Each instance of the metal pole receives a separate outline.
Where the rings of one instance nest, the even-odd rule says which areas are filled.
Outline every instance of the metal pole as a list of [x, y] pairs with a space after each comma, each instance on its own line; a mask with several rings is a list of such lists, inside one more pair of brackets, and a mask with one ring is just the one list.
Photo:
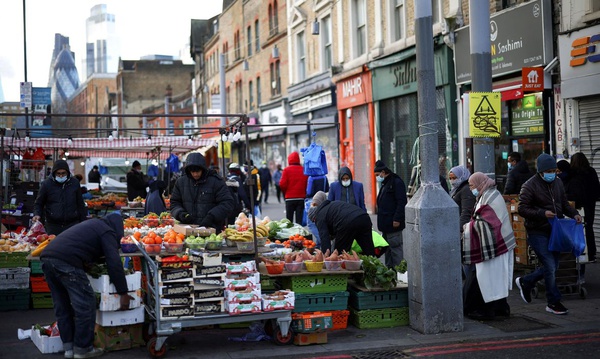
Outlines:
[[[490, 25], [490, 18], [489, 3], [478, 0], [469, 0], [470, 38], [470, 49], [472, 80], [472, 92], [492, 92], [491, 54]], [[482, 172], [495, 179], [494, 140], [490, 138], [473, 138], [474, 171]]]
[[[226, 81], [225, 66], [226, 68], [225, 59], [225, 54], [221, 53], [220, 57], [219, 68], [220, 87], [219, 91], [220, 99], [220, 110], [221, 114], [227, 114], [226, 93]], [[221, 142], [222, 148], [222, 160], [223, 166], [222, 171], [224, 179], [227, 176], [225, 168], [224, 145], [224, 141]], [[221, 128], [225, 128], [227, 124], [227, 118], [224, 116], [220, 118], [220, 122]]]
[[[24, 81], [28, 83], [27, 62], [27, 46], [26, 23], [26, 0], [22, 0], [23, 14], [23, 39], [24, 61]], [[29, 108], [25, 107], [25, 124], [26, 129], [29, 129]]]
[[435, 114], [435, 81], [432, 21], [432, 3], [428, 1], [415, 1], [415, 22], [419, 131], [422, 184], [406, 206], [406, 226], [403, 244], [404, 254], [408, 267], [408, 287], [410, 326], [424, 334], [432, 334], [463, 330], [462, 282], [460, 271], [461, 261], [459, 219], [458, 207], [442, 188], [439, 183], [437, 139], [438, 125]]

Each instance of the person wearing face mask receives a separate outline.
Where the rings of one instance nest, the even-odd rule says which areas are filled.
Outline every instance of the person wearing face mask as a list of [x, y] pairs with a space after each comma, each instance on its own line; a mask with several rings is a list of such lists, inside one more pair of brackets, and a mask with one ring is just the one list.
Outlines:
[[467, 267], [465, 280], [463, 286], [463, 307], [465, 315], [475, 320], [488, 320], [493, 319], [497, 316], [510, 316], [510, 307], [506, 300], [512, 287], [514, 260], [514, 250], [516, 243], [508, 211], [503, 197], [496, 187], [495, 181], [481, 172], [477, 172], [469, 177], [468, 182], [469, 189], [476, 198], [476, 202], [472, 217], [463, 230], [462, 246], [463, 262]]
[[133, 201], [136, 197], [146, 198], [147, 193], [146, 189], [148, 185], [147, 181], [144, 176], [142, 172], [142, 168], [140, 162], [136, 160], [133, 162], [131, 170], [127, 173], [126, 177], [127, 189], [128, 200]]
[[80, 188], [79, 181], [71, 175], [67, 161], [61, 160], [57, 160], [52, 168], [51, 175], [41, 183], [39, 192], [34, 204], [34, 215], [32, 218], [32, 223], [40, 220], [44, 223], [46, 232], [50, 234], [58, 235], [68, 228], [87, 219], [87, 212]]
[[383, 161], [379, 160], [375, 163], [374, 171], [377, 182], [381, 185], [377, 198], [377, 227], [389, 245], [385, 255], [385, 264], [389, 267], [393, 267], [400, 264], [403, 257], [403, 238], [402, 234], [405, 227], [405, 208], [407, 201], [406, 186], [401, 178], [390, 170]]
[[339, 171], [338, 177], [339, 181], [331, 184], [328, 194], [328, 200], [333, 201], [342, 201], [356, 205], [366, 211], [366, 208], [364, 200], [364, 189], [362, 183], [354, 180], [351, 172], [348, 167], [342, 167]]
[[520, 153], [516, 152], [512, 152], [508, 155], [507, 162], [508, 169], [506, 182], [504, 190], [505, 195], [515, 194], [519, 194], [520, 190], [522, 186], [533, 174], [530, 170], [526, 161], [521, 159]]
[[527, 233], [527, 241], [535, 253], [540, 263], [539, 267], [533, 272], [521, 277], [516, 278], [515, 282], [520, 291], [522, 299], [529, 304], [532, 300], [531, 291], [539, 280], [544, 279], [545, 283], [547, 303], [546, 311], [555, 314], [567, 314], [568, 310], [561, 302], [561, 294], [556, 283], [556, 272], [558, 268], [560, 252], [548, 251], [549, 239], [552, 230], [549, 219], [554, 217], [563, 218], [565, 215], [574, 219], [580, 224], [582, 219], [577, 210], [569, 205], [562, 181], [556, 179], [557, 164], [554, 158], [547, 154], [542, 154], [536, 159], [537, 174], [524, 183], [519, 196], [518, 214], [525, 218], [525, 226]]
[[450, 195], [451, 197], [459, 207], [460, 221], [460, 230], [463, 231], [463, 226], [470, 221], [474, 206], [475, 206], [475, 197], [469, 188], [468, 180], [470, 176], [470, 172], [466, 167], [461, 165], [452, 168], [450, 171], [448, 176], [450, 180], [451, 186]]

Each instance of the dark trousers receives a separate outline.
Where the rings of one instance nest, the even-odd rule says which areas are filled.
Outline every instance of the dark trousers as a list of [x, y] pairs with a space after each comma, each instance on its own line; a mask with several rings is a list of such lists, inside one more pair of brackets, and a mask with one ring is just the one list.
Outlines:
[[275, 185], [276, 191], [276, 195], [279, 203], [280, 201], [281, 203], [281, 189], [279, 185]]
[[84, 271], [56, 258], [42, 258], [42, 269], [51, 292], [55, 314], [60, 332], [60, 336], [65, 350], [72, 350], [83, 353], [93, 349], [94, 332], [96, 312], [96, 297], [88, 278]]
[[262, 184], [261, 182], [261, 192], [262, 202], [267, 203], [269, 194], [269, 185], [268, 183]]
[[590, 260], [596, 257], [596, 251], [597, 251], [596, 247], [594, 231], [593, 227], [595, 214], [595, 201], [593, 204], [584, 206], [585, 216], [585, 231], [586, 243], [588, 251], [588, 256]]
[[302, 224], [302, 222], [304, 211], [304, 199], [293, 199], [285, 201], [286, 205], [286, 218], [294, 223], [294, 214], [295, 216], [295, 223]]

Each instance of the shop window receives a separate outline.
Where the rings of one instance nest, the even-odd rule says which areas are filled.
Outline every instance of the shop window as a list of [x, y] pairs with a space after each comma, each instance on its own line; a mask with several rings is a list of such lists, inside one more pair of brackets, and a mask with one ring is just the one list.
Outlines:
[[367, 47], [367, 43], [366, 10], [367, 12], [365, 0], [353, 0], [352, 4], [353, 22], [353, 29], [352, 33], [354, 36], [354, 57], [358, 57], [366, 53]]
[[254, 110], [255, 105], [254, 102], [254, 94], [253, 81], [250, 80], [248, 89], [249, 91], [249, 108], [250, 110]]

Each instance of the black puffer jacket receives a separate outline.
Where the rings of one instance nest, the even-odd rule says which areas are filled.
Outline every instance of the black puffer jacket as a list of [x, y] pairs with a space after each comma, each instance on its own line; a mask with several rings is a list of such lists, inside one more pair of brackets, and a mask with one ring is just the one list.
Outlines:
[[40, 188], [39, 192], [34, 204], [34, 215], [45, 219], [45, 223], [50, 223], [64, 225], [84, 221], [87, 217], [87, 213], [81, 191], [79, 181], [69, 174], [65, 183], [59, 183], [55, 178], [55, 173], [58, 169], [69, 171], [68, 163], [63, 160], [57, 160], [53, 166], [51, 176], [42, 182]]
[[357, 223], [364, 223], [358, 220], [361, 217], [371, 220], [369, 216], [363, 209], [355, 205], [340, 201], [332, 201], [326, 200], [318, 206], [315, 212], [315, 224], [317, 227], [321, 242], [329, 241], [336, 237], [336, 234], [346, 231], [354, 231]]
[[452, 196], [452, 199], [455, 201], [459, 208], [460, 218], [460, 229], [462, 233], [464, 224], [469, 223], [475, 206], [476, 198], [470, 190], [468, 180], [466, 180], [460, 184]]
[[[183, 223], [190, 224], [195, 224], [219, 229], [223, 227], [227, 217], [233, 214], [234, 206], [234, 202], [229, 189], [226, 185], [225, 181], [213, 170], [208, 170], [204, 156], [199, 153], [192, 153], [188, 155], [186, 163], [185, 174], [178, 179], [174, 187], [170, 202], [171, 214], [172, 216]], [[202, 175], [199, 180], [195, 181], [189, 170], [190, 166], [199, 166], [202, 170]], [[189, 213], [190, 217], [185, 218]]]
[[[392, 173], [387, 176], [383, 182], [382, 187], [377, 197], [377, 226], [380, 231], [384, 233], [391, 233], [403, 230], [405, 227], [405, 207], [407, 203], [406, 187], [402, 179], [396, 173]], [[397, 228], [392, 227], [394, 221], [400, 222], [400, 226]]]
[[550, 235], [551, 231], [551, 226], [545, 214], [548, 210], [556, 214], [559, 218], [563, 218], [565, 215], [572, 218], [579, 213], [572, 207], [568, 203], [562, 181], [558, 178], [548, 184], [538, 173], [523, 184], [519, 197], [518, 214], [525, 218], [525, 228], [529, 234], [535, 233], [536, 234]]
[[108, 269], [108, 273], [111, 281], [115, 286], [119, 295], [128, 292], [123, 267], [119, 253], [120, 241], [124, 234], [123, 220], [120, 214], [112, 213], [100, 219], [91, 219], [67, 229], [48, 244], [41, 255], [41, 259], [48, 258], [54, 258], [59, 259], [78, 268], [85, 269], [97, 262], [104, 256]]
[[526, 161], [520, 160], [507, 174], [507, 178], [504, 190], [504, 195], [515, 194], [519, 194], [520, 190], [522, 186], [533, 174], [530, 170]]

